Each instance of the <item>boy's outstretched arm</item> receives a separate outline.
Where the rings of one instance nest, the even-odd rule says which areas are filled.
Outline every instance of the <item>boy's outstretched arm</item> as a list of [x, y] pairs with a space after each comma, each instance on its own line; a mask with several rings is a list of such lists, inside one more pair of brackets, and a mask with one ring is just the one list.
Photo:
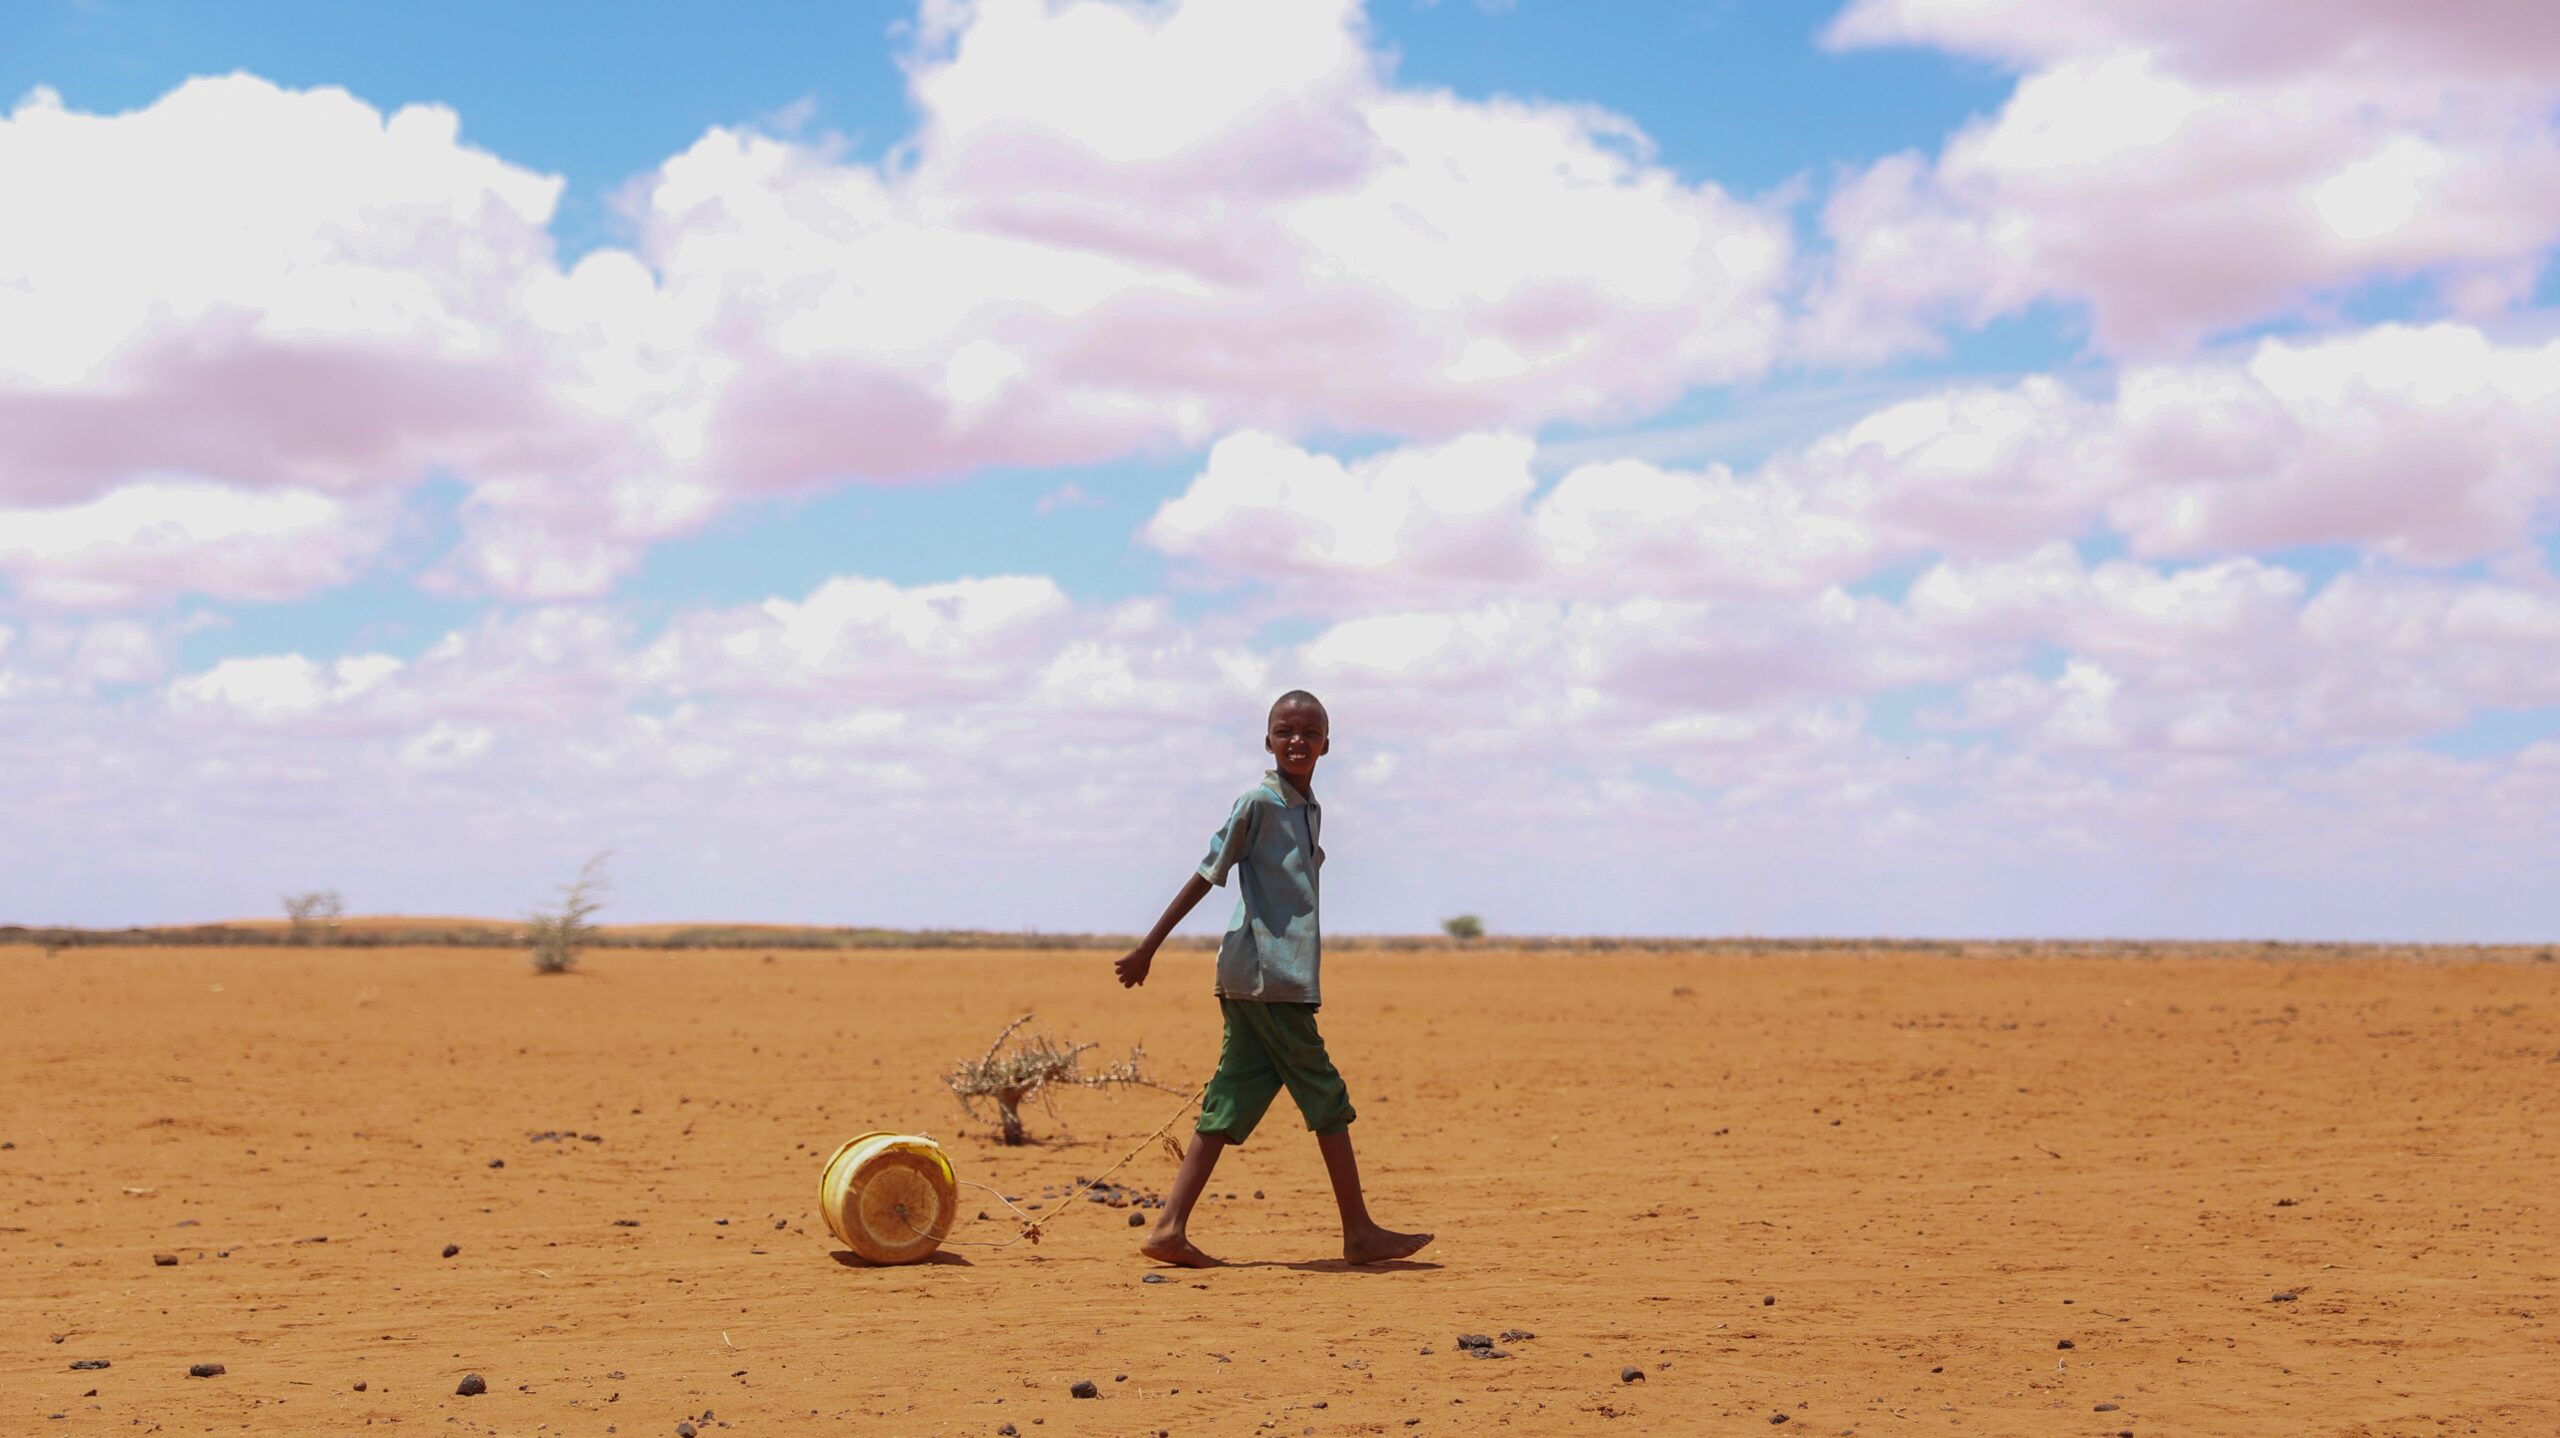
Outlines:
[[1142, 984], [1147, 977], [1156, 951], [1171, 931], [1213, 887], [1208, 880], [1195, 871], [1170, 903], [1151, 932], [1130, 952], [1115, 962], [1115, 970], [1124, 988]]

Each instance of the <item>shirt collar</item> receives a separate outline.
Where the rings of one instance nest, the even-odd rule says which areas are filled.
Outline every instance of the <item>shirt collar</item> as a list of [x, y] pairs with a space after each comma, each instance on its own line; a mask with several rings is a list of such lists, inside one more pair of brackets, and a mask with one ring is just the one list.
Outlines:
[[1265, 781], [1283, 800], [1286, 805], [1293, 807], [1307, 805], [1313, 802], [1309, 797], [1299, 792], [1293, 783], [1278, 769], [1266, 770]]

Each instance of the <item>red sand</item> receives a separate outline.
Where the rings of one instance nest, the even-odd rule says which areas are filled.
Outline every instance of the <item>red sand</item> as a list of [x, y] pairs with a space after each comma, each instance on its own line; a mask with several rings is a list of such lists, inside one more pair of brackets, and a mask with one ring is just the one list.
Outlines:
[[[894, 1270], [846, 1266], [813, 1210], [819, 1163], [835, 1143], [874, 1126], [934, 1132], [966, 1176], [1027, 1194], [1100, 1168], [1162, 1119], [1164, 1096], [1068, 1094], [1045, 1147], [1004, 1150], [960, 1116], [934, 1074], [1023, 1010], [1114, 1055], [1139, 1039], [1167, 1078], [1205, 1077], [1218, 1037], [1201, 954], [1166, 955], [1144, 992], [1118, 991], [1103, 954], [592, 954], [581, 976], [539, 979], [515, 956], [448, 950], [0, 949], [0, 1288], [0, 1433], [420, 1430], [600, 1434], [995, 1433], [1693, 1433], [1924, 1434], [2560, 1433], [2560, 968], [2530, 963], [2205, 958], [1337, 953], [1324, 1024], [1363, 1115], [1356, 1132], [1379, 1219], [1441, 1234], [1417, 1266], [1342, 1269], [1318, 1155], [1286, 1104], [1221, 1170], [1194, 1237], [1240, 1266], [1147, 1286], [1124, 1212], [1084, 1204], [1043, 1244]], [[1462, 1357], [1455, 1335], [1531, 1329], [1500, 1361]], [[1171, 1162], [1156, 1151], [1130, 1171], [1160, 1189]], [[545, 1129], [598, 1133], [602, 1141], [529, 1142]]]

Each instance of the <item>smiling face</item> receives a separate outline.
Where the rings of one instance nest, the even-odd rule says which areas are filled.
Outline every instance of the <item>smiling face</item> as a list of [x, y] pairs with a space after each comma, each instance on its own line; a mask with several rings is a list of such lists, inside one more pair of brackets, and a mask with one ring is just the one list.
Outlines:
[[1265, 745], [1280, 772], [1301, 786], [1309, 779], [1318, 759], [1329, 751], [1329, 719], [1322, 705], [1309, 697], [1284, 697], [1268, 714]]

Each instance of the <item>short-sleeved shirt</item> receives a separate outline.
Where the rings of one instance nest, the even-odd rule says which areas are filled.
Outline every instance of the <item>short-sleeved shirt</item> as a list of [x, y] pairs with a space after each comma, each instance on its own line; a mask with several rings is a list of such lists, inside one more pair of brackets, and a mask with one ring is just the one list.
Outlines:
[[1197, 872], [1211, 883], [1223, 885], [1230, 871], [1238, 873], [1238, 901], [1218, 954], [1215, 991], [1220, 997], [1250, 1001], [1319, 1004], [1318, 841], [1321, 830], [1321, 806], [1295, 788], [1281, 772], [1274, 770], [1237, 800]]

